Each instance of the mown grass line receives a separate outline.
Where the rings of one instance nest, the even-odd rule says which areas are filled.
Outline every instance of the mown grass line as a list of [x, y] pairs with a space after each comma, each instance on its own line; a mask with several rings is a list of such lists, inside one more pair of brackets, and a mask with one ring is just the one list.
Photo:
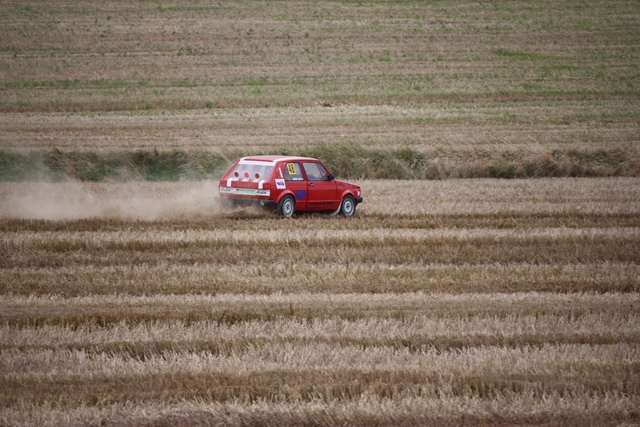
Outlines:
[[[243, 426], [260, 425], [277, 425], [281, 427], [298, 427], [302, 425], [347, 425], [357, 427], [392, 427], [400, 425], [410, 427], [439, 427], [449, 425], [472, 425], [478, 427], [506, 427], [514, 425], [555, 425], [569, 427], [582, 427], [586, 425], [597, 425], [601, 427], [616, 427], [638, 417], [634, 409], [627, 411], [625, 415], [620, 415], [620, 411], [604, 408], [587, 413], [580, 409], [577, 402], [568, 403], [565, 398], [558, 396], [549, 396], [544, 405], [535, 405], [535, 409], [527, 413], [516, 413], [505, 408], [499, 417], [494, 416], [496, 408], [476, 399], [423, 399], [427, 404], [422, 406], [410, 407], [401, 403], [386, 404], [384, 412], [374, 414], [371, 407], [381, 403], [377, 401], [349, 404], [338, 402], [328, 404], [314, 400], [294, 405], [265, 404], [261, 402], [240, 409], [232, 405], [212, 405], [208, 407], [176, 411], [167, 410], [155, 417], [131, 417], [103, 422], [104, 427], [167, 427], [199, 425], [210, 425], [218, 423], [226, 423]], [[566, 402], [562, 415], [558, 413], [556, 402]], [[514, 405], [531, 408], [530, 402], [517, 401]], [[586, 404], [595, 407], [601, 399], [596, 398]], [[449, 411], [450, 407], [457, 407], [458, 411]]]
[[303, 283], [307, 292], [336, 294], [361, 293], [453, 292], [460, 293], [489, 292], [557, 292], [561, 293], [580, 292], [638, 292], [640, 285], [637, 266], [633, 264], [615, 264], [605, 263], [583, 269], [576, 265], [512, 265], [489, 268], [482, 266], [442, 266], [370, 267], [366, 265], [354, 265], [348, 270], [331, 265], [302, 265], [293, 270], [271, 269], [268, 265], [259, 264], [252, 267], [224, 268], [211, 267], [204, 271], [188, 266], [179, 269], [160, 266], [125, 267], [113, 270], [88, 267], [81, 272], [73, 273], [66, 269], [38, 269], [27, 272], [0, 271], [0, 293], [16, 295], [63, 295], [70, 297], [117, 294], [127, 296], [170, 293], [175, 295], [232, 293], [261, 294], [292, 293], [290, 283]]
[[[538, 347], [541, 351], [545, 343], [581, 344], [586, 337], [592, 337], [592, 343], [612, 341], [627, 338], [631, 349], [638, 336], [637, 326], [639, 314], [621, 305], [620, 309], [558, 317], [553, 313], [520, 314], [517, 310], [507, 316], [498, 317], [489, 313], [461, 317], [458, 312], [438, 316], [416, 313], [409, 319], [367, 318], [354, 321], [331, 318], [308, 321], [292, 318], [282, 318], [269, 322], [242, 322], [234, 324], [221, 324], [205, 321], [186, 324], [179, 321], [120, 323], [102, 327], [90, 323], [83, 325], [42, 325], [32, 328], [5, 325], [0, 330], [3, 337], [2, 353], [5, 361], [24, 362], [18, 349], [27, 351], [22, 355], [37, 358], [39, 352], [58, 351], [57, 360], [64, 362], [66, 350], [88, 352], [104, 358], [115, 357], [122, 353], [131, 357], [150, 357], [157, 353], [172, 350], [185, 356], [194, 355], [205, 357], [209, 354], [231, 356], [250, 353], [258, 355], [289, 348], [288, 344], [324, 348], [328, 345], [338, 348], [353, 347], [407, 349], [413, 352], [417, 349], [430, 350], [441, 345], [455, 345], [469, 338], [469, 347], [481, 346], [481, 339], [506, 349], [522, 336], [530, 338], [529, 343], [522, 343], [522, 347]], [[24, 373], [24, 369], [16, 369], [13, 374]], [[37, 368], [38, 364], [29, 364], [30, 369]]]
[[138, 232], [197, 231], [206, 231], [220, 229], [233, 231], [288, 230], [320, 230], [328, 227], [332, 230], [360, 230], [364, 232], [373, 228], [388, 230], [409, 229], [423, 230], [428, 229], [470, 229], [483, 228], [524, 230], [539, 228], [570, 228], [574, 229], [587, 228], [636, 227], [640, 226], [640, 214], [633, 212], [592, 212], [585, 210], [564, 210], [555, 212], [524, 212], [520, 211], [471, 213], [432, 213], [409, 212], [402, 214], [369, 213], [355, 217], [348, 221], [336, 221], [336, 218], [323, 215], [307, 215], [294, 222], [284, 222], [273, 216], [261, 216], [245, 217], [241, 212], [217, 215], [206, 219], [192, 218], [181, 220], [170, 219], [164, 220], [136, 220], [112, 218], [96, 218], [60, 221], [0, 218], [0, 229], [5, 233], [34, 233], [57, 232], [65, 233], [88, 232], [119, 232], [126, 228], [133, 228]]
[[[451, 92], [414, 92], [411, 87], [412, 82], [408, 80], [400, 93], [389, 92], [394, 85], [388, 80], [371, 76], [367, 78], [371, 85], [378, 81], [386, 86], [383, 90], [366, 94], [338, 94], [327, 91], [325, 86], [316, 82], [311, 88], [303, 84], [265, 87], [258, 92], [259, 96], [251, 96], [251, 92], [257, 92], [252, 85], [246, 85], [243, 94], [231, 85], [214, 84], [205, 88], [167, 87], [161, 83], [155, 87], [139, 88], [138, 97], [127, 96], [128, 89], [90, 88], [90, 92], [102, 92], [101, 97], [87, 97], [82, 90], [67, 88], [49, 88], [27, 87], [4, 89], [8, 92], [27, 95], [29, 100], [0, 103], [0, 114], [53, 114], [62, 112], [81, 114], [102, 113], [184, 111], [190, 110], [280, 108], [286, 107], [299, 108], [311, 108], [319, 105], [365, 105], [370, 106], [442, 104], [483, 104], [500, 103], [529, 104], [563, 102], [569, 104], [578, 102], [601, 101], [614, 104], [627, 102], [636, 98], [640, 95], [634, 88], [602, 89], [585, 77], [584, 83], [597, 86], [593, 88], [586, 88], [576, 81], [573, 88], [536, 89], [534, 93], [528, 93], [527, 89], [500, 88], [494, 91], [479, 90], [473, 93], [457, 92], [455, 86], [450, 88]], [[348, 90], [357, 91], [357, 78], [344, 84]], [[451, 81], [445, 73], [440, 79], [443, 85], [451, 86]], [[485, 76], [466, 80], [470, 85], [474, 85]], [[39, 93], [49, 95], [49, 99], [36, 98]], [[153, 90], [167, 92], [158, 97]], [[219, 92], [221, 87], [227, 96], [223, 98]], [[502, 86], [503, 82], [497, 80], [493, 85]], [[632, 79], [631, 75], [622, 75], [621, 78]], [[50, 82], [50, 86], [60, 85], [60, 82]], [[419, 86], [420, 81], [418, 76], [413, 78]], [[304, 91], [312, 92], [307, 95], [300, 93]], [[528, 86], [526, 79], [521, 85]], [[318, 98], [329, 98], [329, 102]], [[117, 91], [119, 96], [114, 96]]]
[[435, 319], [448, 316], [493, 316], [497, 318], [506, 318], [516, 313], [520, 316], [540, 314], [573, 318], [600, 312], [616, 309], [635, 314], [636, 310], [627, 304], [599, 303], [575, 303], [541, 308], [535, 305], [514, 307], [510, 304], [492, 304], [485, 301], [482, 305], [474, 301], [459, 304], [423, 304], [420, 308], [411, 303], [407, 305], [371, 306], [337, 305], [289, 303], [269, 303], [254, 305], [244, 303], [241, 308], [237, 303], [230, 307], [224, 307], [207, 305], [181, 304], [177, 305], [167, 304], [142, 305], [122, 307], [104, 306], [88, 307], [70, 303], [44, 307], [7, 306], [0, 315], [0, 321], [6, 325], [35, 328], [45, 325], [73, 327], [88, 325], [103, 327], [120, 323], [159, 322], [167, 321], [182, 322], [188, 325], [198, 322], [211, 322], [222, 325], [231, 325], [249, 322], [271, 322], [285, 319], [306, 322], [316, 319], [324, 320], [333, 318], [342, 320], [355, 321], [366, 319], [389, 319], [410, 321], [417, 315], [425, 315]]
[[294, 259], [299, 253], [305, 253], [305, 262], [319, 265], [340, 263], [353, 264], [382, 264], [398, 266], [413, 264], [447, 264], [458, 265], [502, 263], [558, 264], [603, 263], [639, 263], [637, 240], [633, 237], [566, 237], [558, 239], [551, 236], [525, 239], [494, 238], [490, 237], [464, 240], [453, 238], [363, 242], [355, 241], [337, 242], [330, 250], [323, 250], [328, 246], [321, 242], [290, 242], [278, 252], [268, 250], [272, 246], [267, 243], [257, 245], [251, 242], [220, 242], [220, 246], [214, 247], [206, 243], [195, 245], [185, 242], [135, 242], [106, 244], [102, 247], [80, 242], [43, 242], [45, 248], [31, 248], [29, 252], [15, 251], [12, 245], [1, 244], [5, 255], [0, 258], [0, 268], [51, 268], [93, 266], [122, 266], [159, 265], [170, 259], [173, 264], [188, 265], [210, 264], [219, 265], [238, 265], [250, 260], [266, 263], [276, 263], [286, 259]]
[[358, 348], [362, 350], [384, 348], [399, 350], [407, 349], [411, 352], [438, 351], [442, 352], [484, 347], [519, 348], [541, 348], [545, 346], [580, 345], [606, 346], [619, 344], [640, 345], [640, 333], [620, 334], [614, 336], [585, 333], [549, 333], [547, 334], [521, 334], [514, 336], [479, 334], [473, 334], [457, 337], [422, 335], [392, 338], [323, 336], [311, 337], [242, 337], [235, 339], [219, 339], [186, 341], [176, 340], [161, 340], [138, 342], [125, 341], [96, 344], [85, 344], [73, 343], [57, 345], [14, 345], [0, 344], [0, 354], [16, 354], [20, 353], [32, 355], [45, 352], [81, 352], [88, 355], [107, 355], [114, 358], [131, 358], [142, 361], [155, 357], [176, 357], [180, 355], [196, 354], [227, 357], [240, 356], [250, 351], [279, 346], [285, 347], [292, 346], [302, 348], [313, 345], [327, 345], [338, 348]]
[[[356, 400], [365, 394], [386, 399], [400, 399], [412, 396], [434, 397], [439, 396], [490, 399], [506, 398], [512, 395], [531, 394], [539, 398], [557, 394], [570, 396], [575, 394], [598, 396], [640, 393], [640, 381], [628, 373], [636, 368], [623, 365], [609, 368], [601, 374], [593, 374], [585, 378], [578, 374], [561, 376], [555, 373], [523, 377], [506, 373], [501, 375], [451, 377], [425, 374], [400, 369], [367, 371], [342, 369], [334, 371], [278, 369], [236, 374], [228, 372], [204, 372], [200, 373], [174, 372], [140, 375], [97, 375], [91, 378], [51, 378], [43, 388], [40, 379], [0, 379], [0, 386], [6, 390], [12, 390], [12, 394], [0, 397], [0, 407], [15, 405], [19, 400], [33, 404], [55, 402], [57, 406], [66, 407], [82, 404], [99, 406], [107, 398], [121, 403], [128, 402], [142, 403], [149, 400], [165, 399], [168, 403], [180, 400], [204, 399], [211, 402], [240, 402], [246, 404], [262, 400], [274, 402], [297, 402], [318, 399], [323, 401], [342, 400]], [[582, 368], [588, 370], [590, 364], [584, 364]]]

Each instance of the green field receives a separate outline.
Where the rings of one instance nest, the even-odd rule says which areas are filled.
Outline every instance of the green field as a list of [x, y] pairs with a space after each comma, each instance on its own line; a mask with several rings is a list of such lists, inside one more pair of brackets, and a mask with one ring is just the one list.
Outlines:
[[[242, 155], [260, 153], [305, 153], [339, 158], [329, 166], [354, 177], [435, 179], [456, 177], [637, 176], [640, 171], [638, 145], [640, 106], [640, 7], [635, 0], [615, 1], [457, 2], [433, 1], [326, 2], [284, 1], [213, 2], [111, 1], [46, 2], [2, 2], [0, 11], [0, 180], [15, 180], [76, 178], [97, 181], [107, 179], [199, 179], [218, 173], [222, 161]], [[180, 157], [159, 173], [149, 172], [146, 162], [156, 154]], [[346, 167], [339, 157], [353, 160]]]
[[[0, 425], [15, 426], [259, 426], [417, 426], [421, 425], [628, 426], [640, 424], [640, 11], [639, 1], [230, 1], [0, 1]], [[336, 175], [362, 185], [364, 201], [353, 218], [301, 214], [288, 221], [257, 210], [225, 211], [216, 203], [217, 177], [239, 155], [280, 154], [319, 156]]]

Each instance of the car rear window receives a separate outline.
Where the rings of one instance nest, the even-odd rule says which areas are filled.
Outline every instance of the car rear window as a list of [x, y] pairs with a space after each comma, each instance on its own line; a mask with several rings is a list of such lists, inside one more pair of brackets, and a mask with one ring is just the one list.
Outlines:
[[299, 162], [289, 162], [284, 169], [285, 170], [284, 179], [288, 181], [300, 181], [304, 180], [300, 166]]
[[274, 169], [274, 165], [272, 163], [258, 162], [239, 162], [231, 173], [231, 178], [254, 180], [264, 180], [268, 179]]

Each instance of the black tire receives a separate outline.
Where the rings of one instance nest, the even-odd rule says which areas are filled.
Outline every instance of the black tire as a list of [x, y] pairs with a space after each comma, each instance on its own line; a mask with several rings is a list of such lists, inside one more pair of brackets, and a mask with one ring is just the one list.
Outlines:
[[278, 204], [278, 214], [285, 218], [291, 218], [295, 211], [295, 200], [291, 195], [287, 195], [282, 198]]
[[356, 210], [356, 203], [354, 197], [350, 195], [346, 195], [343, 199], [340, 206], [340, 214], [345, 217], [349, 217], [354, 215]]

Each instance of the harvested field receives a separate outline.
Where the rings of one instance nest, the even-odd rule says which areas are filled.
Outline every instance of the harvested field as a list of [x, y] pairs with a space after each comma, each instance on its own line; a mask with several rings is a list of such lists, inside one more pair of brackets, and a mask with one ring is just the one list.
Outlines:
[[[365, 202], [353, 219], [308, 214], [285, 221], [255, 210], [224, 212], [217, 208], [208, 183], [127, 183], [75, 184], [3, 183], [0, 195], [12, 203], [1, 210], [0, 301], [0, 422], [9, 425], [374, 425], [509, 424], [532, 425], [614, 425], [640, 423], [640, 181], [632, 178], [595, 179], [412, 181], [364, 181]], [[48, 210], [26, 209], [32, 192], [51, 195]], [[156, 208], [149, 211], [119, 208], [139, 196]], [[162, 210], [182, 199], [179, 213]], [[100, 211], [85, 199], [100, 200]], [[56, 204], [70, 207], [62, 217]]]
[[[635, 0], [448, 1], [165, 1], [81, 0], [70, 2], [0, 1], [0, 425], [39, 426], [347, 425], [352, 426], [484, 425], [611, 426], [640, 424], [640, 34], [640, 4]], [[365, 200], [353, 219], [304, 215], [287, 222], [255, 210], [223, 212], [215, 202], [216, 178], [236, 157], [255, 154], [287, 154], [320, 157], [336, 175], [362, 183]]]

